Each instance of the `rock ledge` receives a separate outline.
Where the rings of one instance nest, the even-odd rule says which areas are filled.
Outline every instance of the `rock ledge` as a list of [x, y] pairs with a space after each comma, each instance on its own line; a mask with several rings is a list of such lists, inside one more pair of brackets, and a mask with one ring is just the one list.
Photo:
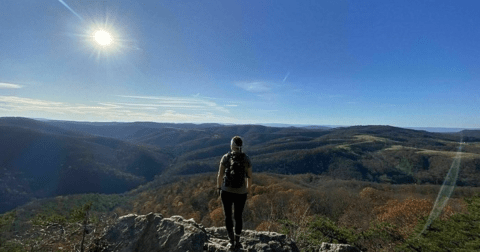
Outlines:
[[[96, 247], [90, 251], [100, 252], [115, 251], [123, 252], [138, 251], [152, 252], [162, 251], [183, 252], [188, 251], [192, 252], [201, 251], [216, 252], [225, 251], [229, 251], [226, 247], [228, 243], [226, 229], [223, 227], [216, 227], [206, 228], [191, 219], [186, 220], [180, 216], [173, 216], [169, 218], [164, 218], [161, 214], [155, 213], [150, 213], [146, 215], [137, 215], [131, 214], [120, 217], [115, 224], [110, 227], [106, 230], [105, 235], [96, 241]], [[235, 251], [247, 251], [251, 252], [260, 251], [298, 252], [299, 250], [294, 242], [286, 237], [285, 235], [273, 232], [263, 232], [244, 230], [240, 240], [242, 246]]]

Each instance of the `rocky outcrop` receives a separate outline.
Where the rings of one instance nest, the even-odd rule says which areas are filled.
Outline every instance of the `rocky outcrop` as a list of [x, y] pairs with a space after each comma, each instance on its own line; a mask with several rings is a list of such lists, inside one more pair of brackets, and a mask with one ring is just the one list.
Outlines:
[[[145, 215], [138, 215], [130, 214], [119, 218], [114, 225], [108, 228], [102, 238], [96, 241], [96, 246], [91, 251], [105, 252], [110, 251], [129, 252], [133, 251], [152, 252], [162, 251], [181, 252], [186, 252], [205, 251], [212, 252], [229, 251], [226, 247], [228, 243], [226, 229], [217, 227], [206, 228], [196, 222], [192, 219], [186, 220], [180, 216], [173, 216], [169, 218], [164, 218], [161, 214], [152, 213]], [[299, 251], [294, 242], [290, 240], [284, 235], [273, 232], [261, 232], [246, 230], [242, 233], [240, 241], [241, 247], [235, 251], [265, 251], [294, 252]]]

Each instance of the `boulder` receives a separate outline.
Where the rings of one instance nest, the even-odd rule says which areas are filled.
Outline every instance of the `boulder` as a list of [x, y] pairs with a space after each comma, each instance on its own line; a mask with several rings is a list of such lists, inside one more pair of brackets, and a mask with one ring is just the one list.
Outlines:
[[346, 244], [335, 244], [323, 242], [320, 248], [319, 252], [361, 252], [359, 249], [353, 246]]
[[[150, 252], [159, 251], [184, 252], [188, 251], [192, 252], [201, 251], [215, 252], [228, 251], [227, 247], [228, 243], [227, 233], [225, 227], [216, 227], [206, 228], [196, 222], [192, 219], [186, 220], [180, 216], [173, 216], [169, 218], [165, 218], [160, 214], [154, 213], [150, 213], [146, 215], [138, 215], [130, 214], [119, 218], [113, 225], [108, 228], [103, 236], [95, 242], [95, 244], [90, 251], [100, 252], [114, 251], [125, 252], [135, 251]], [[248, 230], [244, 230], [240, 239], [241, 247], [236, 249], [236, 251], [264, 251], [295, 252], [299, 251], [295, 243], [284, 235], [273, 232], [260, 232]]]

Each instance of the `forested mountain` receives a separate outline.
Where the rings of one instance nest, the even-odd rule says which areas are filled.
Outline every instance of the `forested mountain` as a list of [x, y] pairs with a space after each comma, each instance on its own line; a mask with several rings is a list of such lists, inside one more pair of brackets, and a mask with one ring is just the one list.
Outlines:
[[323, 128], [269, 127], [256, 125], [180, 124], [169, 124], [142, 122], [136, 123], [96, 123], [53, 121], [41, 121], [23, 118], [0, 118], [0, 212], [10, 209], [33, 198], [87, 192], [112, 193], [124, 192], [153, 179], [158, 175], [165, 177], [218, 171], [219, 158], [228, 151], [231, 137], [237, 135], [242, 136], [245, 143], [244, 150], [251, 158], [255, 172], [264, 171], [283, 174], [313, 173], [340, 179], [350, 179], [386, 183], [441, 184], [461, 144], [462, 145], [461, 164], [458, 185], [480, 186], [480, 139], [471, 134], [467, 137], [456, 134], [444, 134], [385, 126], [357, 126], [329, 129]]
[[153, 179], [155, 175], [161, 173], [167, 168], [174, 156], [155, 147], [146, 147], [115, 139], [88, 135], [84, 133], [75, 133], [40, 122], [22, 118], [15, 120], [8, 118], [0, 120], [0, 212], [10, 209], [33, 198], [70, 194], [95, 192], [110, 193], [118, 193], [127, 191]]

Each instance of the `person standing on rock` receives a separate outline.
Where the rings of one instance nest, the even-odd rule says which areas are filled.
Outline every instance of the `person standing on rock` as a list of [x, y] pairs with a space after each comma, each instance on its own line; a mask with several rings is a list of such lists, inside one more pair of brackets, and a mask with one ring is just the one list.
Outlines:
[[[226, 228], [230, 242], [229, 246], [232, 248], [236, 247], [240, 247], [240, 237], [243, 226], [242, 214], [246, 201], [248, 192], [252, 184], [252, 167], [250, 159], [246, 154], [242, 152], [243, 140], [238, 136], [234, 136], [231, 141], [231, 151], [224, 155], [221, 159], [217, 179], [217, 190], [221, 197], [225, 218]], [[232, 205], [233, 209], [235, 222], [235, 235], [234, 235], [232, 215]]]

